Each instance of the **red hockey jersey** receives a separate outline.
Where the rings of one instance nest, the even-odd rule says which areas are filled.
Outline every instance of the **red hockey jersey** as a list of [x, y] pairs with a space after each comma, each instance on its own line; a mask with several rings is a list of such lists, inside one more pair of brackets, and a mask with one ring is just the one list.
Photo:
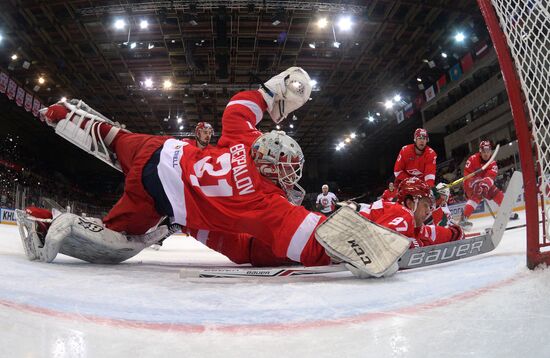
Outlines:
[[[174, 221], [189, 228], [200, 228], [204, 230], [233, 233], [246, 233], [272, 245], [273, 253], [279, 257], [285, 257], [307, 264], [321, 265], [329, 263], [329, 259], [314, 238], [314, 229], [326, 218], [289, 203], [283, 190], [260, 174], [250, 156], [250, 147], [261, 134], [256, 128], [267, 107], [259, 91], [245, 91], [234, 96], [227, 105], [222, 118], [222, 133], [217, 145], [203, 151], [187, 143], [174, 139], [167, 140], [163, 145], [157, 170], [161, 182], [173, 210]], [[309, 251], [304, 258], [302, 253], [307, 245], [313, 246], [315, 253]]]
[[415, 151], [415, 144], [410, 144], [402, 147], [400, 151], [394, 166], [395, 184], [396, 188], [401, 181], [410, 177], [417, 177], [425, 181], [430, 186], [434, 186], [436, 170], [436, 164], [437, 156], [434, 150], [427, 145], [422, 155], [417, 155]]
[[414, 215], [409, 209], [398, 203], [379, 200], [371, 204], [361, 204], [360, 214], [372, 221], [382, 226], [397, 232], [407, 237], [411, 240], [410, 248], [413, 248], [438, 244], [450, 241], [452, 234], [449, 229], [441, 226], [429, 225], [423, 225], [415, 229], [414, 220]]
[[[472, 189], [473, 183], [485, 178], [490, 178], [493, 183], [498, 173], [498, 167], [495, 161], [494, 161], [489, 164], [487, 168], [479, 173], [468, 179], [464, 181], [464, 186], [469, 189]], [[482, 162], [481, 154], [478, 152], [469, 157], [465, 164], [464, 171], [464, 176], [465, 176], [481, 168], [485, 163]]]
[[386, 189], [383, 193], [381, 197], [382, 200], [389, 201], [393, 201], [397, 196], [397, 191], [395, 188], [392, 192], [388, 189]]

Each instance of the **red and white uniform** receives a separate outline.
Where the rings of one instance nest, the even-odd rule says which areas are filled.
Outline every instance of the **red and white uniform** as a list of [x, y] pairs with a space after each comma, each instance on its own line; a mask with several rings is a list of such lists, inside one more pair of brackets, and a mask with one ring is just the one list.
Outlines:
[[[480, 172], [471, 178], [464, 180], [464, 188], [466, 196], [468, 200], [464, 209], [464, 216], [468, 218], [484, 197], [481, 195], [475, 193], [475, 188], [481, 180], [488, 183], [490, 187], [486, 194], [486, 198], [495, 201], [500, 206], [503, 199], [503, 193], [494, 185], [494, 181], [498, 173], [498, 167], [495, 161], [492, 161], [486, 169]], [[485, 163], [482, 161], [481, 154], [478, 152], [469, 157], [464, 168], [464, 176], [465, 176], [481, 168]]]
[[442, 205], [433, 210], [432, 213], [433, 224], [437, 226], [447, 226], [451, 223], [452, 217], [451, 213], [447, 205]]
[[151, 198], [144, 189], [141, 180], [144, 166], [155, 151], [162, 147], [157, 171], [163, 189], [173, 210], [173, 221], [188, 228], [200, 228], [204, 230], [223, 233], [247, 233], [270, 246], [274, 255], [282, 259], [288, 258], [306, 265], [324, 265], [330, 263], [330, 259], [314, 237], [315, 228], [326, 218], [288, 202], [283, 190], [260, 174], [250, 156], [250, 147], [261, 134], [256, 128], [266, 109], [265, 102], [258, 91], [245, 91], [234, 96], [227, 105], [222, 118], [222, 134], [216, 146], [204, 151], [188, 143], [171, 138], [120, 132], [112, 144], [126, 176], [125, 189], [123, 196], [103, 221], [112, 230], [134, 234], [140, 234], [156, 224], [160, 217]]
[[401, 181], [410, 177], [417, 177], [425, 181], [428, 186], [433, 187], [435, 180], [437, 155], [433, 149], [428, 146], [426, 146], [422, 154], [417, 156], [414, 143], [404, 146], [400, 151], [394, 166], [395, 183], [395, 187], [398, 188]]
[[335, 194], [331, 192], [329, 192], [325, 195], [324, 193], [320, 193], [317, 197], [316, 202], [316, 204], [320, 205], [320, 212], [326, 214], [330, 213], [334, 211], [336, 207], [335, 205], [338, 200]]
[[415, 228], [413, 212], [401, 204], [379, 200], [371, 204], [361, 204], [360, 214], [372, 221], [382, 226], [397, 232], [407, 237], [411, 240], [410, 248], [421, 247], [443, 243], [451, 241], [451, 237], [452, 233], [446, 227], [431, 225], [422, 225], [421, 227]]
[[380, 198], [383, 200], [388, 201], [394, 201], [394, 200], [397, 196], [398, 192], [395, 188], [392, 192], [388, 189], [386, 189]]

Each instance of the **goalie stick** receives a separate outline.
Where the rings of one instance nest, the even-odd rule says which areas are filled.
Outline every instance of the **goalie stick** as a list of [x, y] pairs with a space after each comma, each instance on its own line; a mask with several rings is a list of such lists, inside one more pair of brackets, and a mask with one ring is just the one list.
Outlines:
[[[515, 201], [521, 192], [522, 184], [521, 173], [516, 171], [512, 176], [502, 203], [497, 214], [492, 228], [486, 230], [485, 234], [461, 240], [442, 244], [423, 247], [408, 250], [398, 261], [400, 270], [404, 270], [429, 266], [458, 260], [491, 252], [499, 245], [505, 230], [522, 227], [522, 225], [509, 228], [506, 228]], [[297, 265], [293, 266], [264, 268], [242, 267], [211, 268], [206, 269], [196, 268], [184, 268], [180, 270], [180, 278], [186, 279], [203, 278], [240, 278], [251, 279], [327, 274], [348, 271], [342, 263], [337, 265], [306, 267]]]

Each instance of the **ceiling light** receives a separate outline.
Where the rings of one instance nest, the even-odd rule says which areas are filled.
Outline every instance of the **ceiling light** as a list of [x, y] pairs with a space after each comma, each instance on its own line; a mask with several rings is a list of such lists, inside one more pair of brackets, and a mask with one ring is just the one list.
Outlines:
[[465, 36], [462, 32], [458, 32], [454, 37], [455, 41], [458, 42], [463, 42], [465, 40]]
[[317, 22], [317, 26], [320, 28], [325, 28], [327, 26], [328, 22], [328, 20], [327, 19], [323, 17], [324, 18], [320, 18]]
[[146, 88], [151, 88], [153, 85], [153, 80], [151, 78], [147, 78], [146, 80], [145, 78], [144, 84]]
[[341, 44], [340, 42], [336, 41], [335, 42], [334, 40], [333, 45], [335, 48], [339, 48]]
[[280, 125], [276, 125], [276, 129], [279, 130], [280, 130], [281, 126], [280, 128]]
[[416, 81], [417, 79], [417, 82], [422, 82], [422, 79], [419, 77], [417, 77]]
[[295, 125], [291, 124], [288, 126], [292, 129], [295, 127], [293, 126]]
[[66, 102], [67, 98], [66, 97], [62, 97], [61, 100], [61, 102]]
[[154, 48], [156, 46], [154, 44], [150, 43], [149, 42], [148, 47], [149, 50]]
[[146, 20], [141, 20], [140, 23], [140, 28], [143, 29], [147, 29], [148, 27], [148, 21]]
[[345, 141], [344, 143], [343, 141], [339, 143], [338, 146], [343, 147], [345, 146]]
[[120, 19], [117, 19], [114, 24], [114, 27], [119, 30], [124, 28], [125, 24], [124, 20]]
[[182, 125], [180, 125], [179, 128], [179, 130], [183, 130], [184, 126]]
[[169, 80], [165, 80], [163, 83], [163, 88], [166, 89], [170, 89], [172, 86], [172, 82]]
[[372, 122], [376, 119], [371, 115], [369, 115], [367, 119], [371, 122]]
[[443, 58], [447, 58], [449, 56], [444, 52], [442, 52], [441, 55]]
[[316, 47], [315, 43], [309, 43], [309, 47], [313, 49], [317, 48]]
[[43, 78], [42, 76], [38, 78], [38, 83], [40, 84], [44, 84], [45, 81], [44, 76]]
[[351, 133], [350, 136], [351, 140], [352, 139], [356, 138], [356, 134], [355, 133]]
[[340, 151], [342, 148], [343, 147], [337, 146], [336, 147], [336, 151]]
[[0, 43], [3, 39], [3, 37], [0, 33]]
[[380, 112], [376, 112], [376, 114], [379, 118], [381, 116]]
[[313, 79], [314, 80], [310, 80], [310, 84], [313, 88], [314, 87], [317, 85], [317, 81]]
[[177, 121], [178, 125], [180, 123], [182, 123], [182, 118], [181, 117], [177, 117]]
[[293, 113], [292, 120], [294, 121], [298, 120], [298, 117], [294, 114]]
[[350, 17], [348, 16], [346, 16], [339, 19], [338, 24], [339, 29], [343, 31], [350, 31], [353, 24]]
[[351, 139], [349, 138], [345, 138], [344, 142], [346, 143], [350, 143], [351, 141]]
[[391, 100], [387, 100], [384, 104], [385, 108], [387, 109], [391, 109], [393, 106], [393, 102]]
[[132, 42], [130, 45], [130, 48], [133, 49], [137, 46], [136, 42]]
[[401, 96], [398, 94], [397, 94], [393, 97], [393, 101], [396, 102], [396, 103], [401, 101]]
[[11, 59], [15, 61], [15, 60], [19, 59], [18, 58], [17, 54], [13, 54], [11, 57]]

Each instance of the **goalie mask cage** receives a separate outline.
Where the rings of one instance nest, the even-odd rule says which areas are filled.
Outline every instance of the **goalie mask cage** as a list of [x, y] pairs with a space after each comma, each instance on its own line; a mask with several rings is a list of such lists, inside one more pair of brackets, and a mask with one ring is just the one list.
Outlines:
[[550, 239], [548, 235], [550, 227], [548, 220], [550, 213], [550, 75], [550, 11], [549, 0], [477, 0], [494, 45], [507, 90], [516, 131], [524, 186], [527, 240], [527, 266], [531, 269], [542, 263], [550, 264]]

